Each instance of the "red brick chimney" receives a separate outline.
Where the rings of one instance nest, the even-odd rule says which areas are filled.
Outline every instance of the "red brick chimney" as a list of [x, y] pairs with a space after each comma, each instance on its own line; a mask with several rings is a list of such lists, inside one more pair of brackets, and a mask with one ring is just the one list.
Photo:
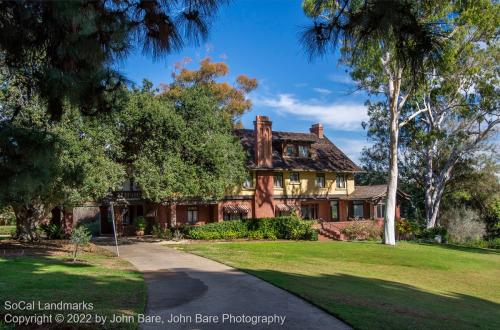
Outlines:
[[310, 132], [318, 136], [318, 138], [323, 139], [324, 137], [324, 131], [323, 127], [321, 123], [316, 123], [318, 124], [313, 124], [310, 129]]
[[254, 122], [255, 146], [255, 161], [257, 166], [262, 167], [272, 167], [272, 123], [267, 116], [256, 116], [256, 120]]

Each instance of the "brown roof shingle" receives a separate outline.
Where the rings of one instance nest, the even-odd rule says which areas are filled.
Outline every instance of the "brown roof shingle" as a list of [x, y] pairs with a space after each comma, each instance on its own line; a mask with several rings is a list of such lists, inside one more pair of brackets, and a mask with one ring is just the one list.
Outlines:
[[[272, 169], [281, 170], [300, 170], [323, 171], [346, 172], [360, 172], [363, 171], [334, 144], [327, 138], [319, 139], [315, 134], [307, 133], [272, 131], [272, 148], [273, 146]], [[255, 141], [254, 134], [254, 130], [248, 129], [238, 129], [234, 132], [240, 139], [243, 146], [249, 156], [247, 164], [248, 168], [257, 168], [254, 159], [254, 147]], [[282, 145], [288, 142], [310, 145], [313, 156], [308, 158], [301, 158], [297, 157], [291, 158], [282, 156]]]

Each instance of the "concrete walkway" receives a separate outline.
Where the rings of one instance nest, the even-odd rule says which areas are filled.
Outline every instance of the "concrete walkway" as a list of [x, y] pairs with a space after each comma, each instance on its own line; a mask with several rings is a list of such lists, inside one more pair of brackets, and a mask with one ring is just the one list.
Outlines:
[[[141, 323], [142, 329], [291, 329], [349, 329], [349, 327], [334, 317], [289, 293], [257, 278], [217, 262], [153, 243], [135, 242], [130, 244], [120, 246], [120, 255], [138, 268], [144, 275], [148, 289], [146, 315], [162, 317], [151, 323]], [[197, 318], [197, 314], [211, 318], [211, 322]], [[103, 246], [114, 253], [114, 246]]]

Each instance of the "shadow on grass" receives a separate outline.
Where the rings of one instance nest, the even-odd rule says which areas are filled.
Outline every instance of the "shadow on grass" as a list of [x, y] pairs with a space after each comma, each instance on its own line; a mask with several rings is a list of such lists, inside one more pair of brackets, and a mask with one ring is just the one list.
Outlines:
[[[90, 313], [102, 315], [140, 313], [144, 311], [145, 297], [145, 286], [140, 274], [129, 269], [109, 267], [105, 256], [87, 255], [79, 257], [75, 264], [63, 256], [53, 257], [36, 255], [0, 257], [0, 302], [35, 301], [35, 307], [39, 303], [79, 303], [84, 302], [93, 304], [93, 309], [76, 309], [65, 313]], [[7, 313], [20, 315], [47, 314], [56, 314], [62, 311], [16, 310], [6, 311], [6, 306], [2, 303], [0, 307], [0, 320], [4, 320], [3, 316]], [[44, 324], [43, 328], [62, 328], [54, 324]], [[125, 325], [125, 328], [134, 328], [134, 325]], [[120, 324], [115, 328], [123, 328]], [[26, 328], [33, 328], [34, 325]]]
[[359, 277], [346, 274], [326, 274], [318, 276], [311, 276], [267, 270], [242, 269], [242, 270], [299, 296], [341, 319], [355, 328], [364, 329], [469, 329], [473, 328], [494, 329], [500, 329], [500, 304], [494, 302], [469, 295], [451, 292], [439, 294], [423, 290], [413, 286], [400, 283], [370, 278]]
[[474, 247], [470, 247], [462, 246], [454, 244], [446, 244], [428, 243], [420, 242], [416, 244], [437, 247], [445, 249], [454, 250], [464, 252], [476, 253], [483, 254], [487, 254], [500, 255], [500, 251], [491, 249], [480, 248]]

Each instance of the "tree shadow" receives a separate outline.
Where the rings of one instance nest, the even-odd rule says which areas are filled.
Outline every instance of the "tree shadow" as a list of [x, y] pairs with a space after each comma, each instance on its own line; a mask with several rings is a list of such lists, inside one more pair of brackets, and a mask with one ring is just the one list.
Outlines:
[[[127, 271], [131, 271], [125, 275], [123, 265], [117, 268], [121, 261], [104, 255], [87, 255], [79, 257], [77, 262], [73, 263], [62, 255], [52, 256], [37, 253], [21, 256], [0, 256], [0, 267], [1, 271], [0, 282], [0, 321], [4, 321], [4, 316], [8, 313], [15, 315], [53, 314], [64, 313], [88, 313], [104, 315], [142, 313], [145, 305], [145, 286], [141, 275], [130, 267]], [[74, 310], [38, 310], [38, 302], [45, 303], [80, 303], [84, 302], [93, 304], [93, 310], [85, 309], [81, 306]], [[6, 302], [35, 301], [35, 310], [6, 310]], [[55, 322], [51, 324], [42, 324], [40, 328], [80, 328], [69, 324], [63, 323], [59, 325]], [[15, 326], [16, 329], [33, 329], [39, 327], [34, 323], [24, 326]], [[115, 328], [135, 328], [136, 325], [117, 324]], [[0, 323], [0, 328], [10, 325]]]
[[401, 283], [371, 278], [360, 277], [346, 274], [323, 274], [315, 276], [266, 270], [242, 269], [242, 270], [299, 296], [342, 320], [357, 329], [469, 329], [473, 328], [492, 329], [500, 329], [500, 304], [473, 296], [454, 292], [444, 292], [440, 294], [423, 290], [413, 286]]
[[452, 244], [442, 244], [432, 243], [418, 242], [419, 245], [431, 246], [446, 249], [465, 252], [484, 254], [487, 254], [500, 255], [500, 251], [491, 249], [480, 248], [474, 247], [468, 247]]

